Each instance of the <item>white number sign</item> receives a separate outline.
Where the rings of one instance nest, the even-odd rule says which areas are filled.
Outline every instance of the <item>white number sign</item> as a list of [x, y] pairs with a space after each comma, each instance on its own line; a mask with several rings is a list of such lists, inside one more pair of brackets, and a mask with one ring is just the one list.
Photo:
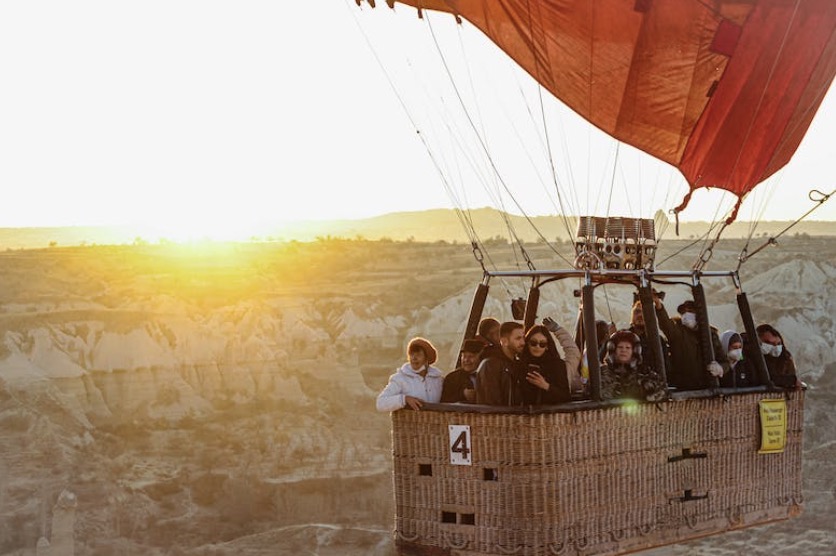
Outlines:
[[460, 465], [471, 465], [471, 455], [472, 449], [471, 442], [470, 427], [466, 425], [449, 425], [449, 434], [450, 460], [451, 464]]

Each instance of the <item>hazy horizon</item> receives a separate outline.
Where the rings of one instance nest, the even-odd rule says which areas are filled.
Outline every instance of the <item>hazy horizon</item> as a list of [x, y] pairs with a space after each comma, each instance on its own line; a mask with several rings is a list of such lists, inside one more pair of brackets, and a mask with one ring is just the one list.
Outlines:
[[[222, 233], [178, 236], [152, 226], [135, 224], [91, 225], [40, 227], [0, 227], [0, 249], [21, 249], [94, 245], [116, 245], [169, 242], [186, 244], [195, 242], [310, 241], [327, 237], [353, 239], [433, 242], [438, 241], [470, 244], [470, 239], [464, 230], [453, 209], [439, 209], [393, 212], [367, 218], [306, 220], [280, 223], [234, 234]], [[563, 219], [557, 216], [537, 216], [530, 219], [508, 212], [508, 219], [521, 241], [538, 242], [540, 232], [551, 241], [564, 242], [568, 237]], [[510, 239], [507, 226], [501, 212], [487, 207], [470, 211], [470, 217], [482, 241], [496, 237]], [[739, 220], [724, 230], [723, 239], [732, 239], [777, 234], [790, 225], [792, 221], [763, 221], [755, 224], [745, 220]], [[657, 238], [662, 241], [700, 237], [710, 229], [710, 223], [699, 221], [680, 221], [680, 234], [676, 236], [674, 223], [669, 221], [657, 230]], [[836, 221], [809, 219], [794, 225], [786, 234], [805, 234], [813, 236], [830, 236], [836, 234]], [[570, 222], [573, 234], [577, 225]]]

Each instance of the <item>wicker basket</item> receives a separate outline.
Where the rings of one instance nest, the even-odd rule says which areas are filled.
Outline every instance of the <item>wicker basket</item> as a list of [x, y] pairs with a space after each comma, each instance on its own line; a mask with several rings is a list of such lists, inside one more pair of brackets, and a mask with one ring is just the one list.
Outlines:
[[[790, 517], [801, 510], [801, 453], [804, 391], [785, 393], [751, 393], [701, 399], [679, 399], [657, 405], [637, 404], [578, 410], [570, 406], [535, 414], [475, 412], [465, 405], [455, 411], [401, 411], [393, 413], [393, 438], [396, 546], [401, 554], [440, 555], [556, 555], [619, 554]], [[760, 454], [759, 400], [776, 398], [787, 398], [787, 444], [782, 453]], [[452, 465], [450, 426], [468, 426], [469, 465]]]

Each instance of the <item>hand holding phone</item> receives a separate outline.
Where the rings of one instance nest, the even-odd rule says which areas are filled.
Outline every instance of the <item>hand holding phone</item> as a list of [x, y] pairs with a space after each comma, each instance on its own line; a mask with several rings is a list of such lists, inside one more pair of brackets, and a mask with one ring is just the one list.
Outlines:
[[539, 365], [533, 364], [528, 364], [528, 371], [526, 376], [526, 380], [531, 384], [545, 390], [549, 390], [549, 383], [545, 379], [540, 372], [541, 369]]

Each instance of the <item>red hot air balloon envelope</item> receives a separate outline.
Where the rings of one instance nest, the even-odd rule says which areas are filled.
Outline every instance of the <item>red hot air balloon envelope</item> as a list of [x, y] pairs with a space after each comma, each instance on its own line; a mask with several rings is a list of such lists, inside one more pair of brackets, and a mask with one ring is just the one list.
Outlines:
[[446, 11], [471, 22], [549, 91], [584, 118], [608, 134], [678, 168], [692, 188], [675, 212], [683, 210], [695, 189], [714, 186], [736, 194], [739, 199], [729, 223], [734, 219], [742, 199], [750, 190], [783, 167], [791, 159], [836, 74], [836, 0], [407, 0], [400, 2], [424, 10]]

